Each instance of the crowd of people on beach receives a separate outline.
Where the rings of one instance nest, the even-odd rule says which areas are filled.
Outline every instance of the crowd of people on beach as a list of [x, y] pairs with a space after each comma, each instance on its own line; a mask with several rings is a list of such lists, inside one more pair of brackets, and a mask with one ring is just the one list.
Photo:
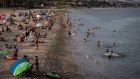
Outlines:
[[[32, 39], [31, 43], [30, 41], [30, 46], [34, 46], [36, 51], [37, 49], [38, 51], [41, 41], [40, 42], [39, 38], [47, 38], [48, 34], [47, 32], [51, 30], [52, 27], [55, 22], [55, 16], [57, 15], [57, 11], [55, 10], [36, 10], [32, 12], [31, 11], [27, 12], [29, 11], [20, 12], [16, 12], [16, 10], [13, 10], [13, 13], [10, 15], [9, 16], [7, 15], [0, 19], [3, 20], [3, 24], [2, 29], [0, 33], [1, 37], [3, 34], [3, 33], [7, 33], [12, 32], [15, 30], [21, 31], [23, 33], [18, 33], [14, 36], [12, 36], [12, 40], [11, 41], [13, 42], [9, 42], [9, 39], [5, 44], [5, 48], [11, 50], [12, 50], [14, 59], [16, 59], [16, 60], [21, 58], [25, 58], [30, 64], [29, 68], [27, 68], [24, 72], [19, 75], [22, 76], [27, 76], [32, 77], [34, 75], [32, 70], [35, 66], [36, 70], [38, 74], [40, 70], [39, 69], [39, 63], [38, 56], [35, 56], [35, 58], [34, 63], [30, 62], [29, 58], [26, 54], [22, 56], [19, 55], [19, 51], [18, 47], [22, 47], [22, 43], [26, 42], [24, 41], [29, 41], [29, 39]], [[44, 34], [42, 34], [40, 33], [41, 29], [45, 29], [46, 30]], [[41, 23], [43, 24], [39, 26], [35, 26], [39, 23]], [[14, 29], [11, 29], [10, 26], [14, 26]], [[4, 35], [3, 38], [0, 38], [1, 39], [5, 40]], [[32, 22], [35, 25], [31, 25]], [[44, 24], [44, 20], [45, 22], [47, 24]], [[32, 20], [31, 18], [32, 16]], [[17, 19], [14, 19], [15, 18]]]

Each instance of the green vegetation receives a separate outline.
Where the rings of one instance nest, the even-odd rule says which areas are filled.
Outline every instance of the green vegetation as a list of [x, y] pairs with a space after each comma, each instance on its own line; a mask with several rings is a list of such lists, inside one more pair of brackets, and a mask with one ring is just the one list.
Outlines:
[[[115, 2], [108, 2], [104, 0], [105, 1], [91, 0], [0, 0], [0, 7], [18, 7], [33, 8], [43, 8], [43, 6], [44, 6], [51, 7], [61, 7], [59, 8], [68, 7], [139, 7], [140, 5], [140, 3], [130, 2], [119, 1]], [[42, 7], [41, 5], [43, 4], [43, 5]]]

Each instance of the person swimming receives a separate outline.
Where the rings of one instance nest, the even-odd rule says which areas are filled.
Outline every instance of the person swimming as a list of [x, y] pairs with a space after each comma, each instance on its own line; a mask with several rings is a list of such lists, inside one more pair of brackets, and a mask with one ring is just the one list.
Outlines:
[[109, 49], [106, 49], [106, 53], [110, 52], [109, 51]]
[[87, 42], [87, 39], [85, 37], [84, 42]]
[[116, 45], [115, 41], [113, 44], [114, 48]]
[[87, 32], [87, 36], [88, 38], [90, 34], [88, 33], [90, 32]]
[[97, 41], [97, 45], [98, 47], [102, 46], [102, 43], [99, 41]]

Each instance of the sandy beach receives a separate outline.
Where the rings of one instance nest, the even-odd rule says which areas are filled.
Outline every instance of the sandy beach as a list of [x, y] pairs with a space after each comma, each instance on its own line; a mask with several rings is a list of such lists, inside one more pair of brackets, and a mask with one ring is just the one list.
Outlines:
[[[36, 56], [38, 56], [39, 62], [39, 68], [40, 72], [37, 73], [35, 68], [33, 69], [33, 73], [36, 75], [32, 78], [35, 79], [53, 79], [46, 76], [47, 71], [48, 72], [56, 72], [60, 74], [61, 79], [83, 79], [83, 76], [81, 75], [79, 67], [76, 64], [72, 55], [70, 39], [68, 36], [67, 31], [70, 30], [67, 25], [66, 28], [61, 27], [63, 26], [61, 25], [66, 23], [63, 20], [64, 16], [59, 12], [59, 16], [58, 14], [55, 18], [56, 18], [54, 25], [53, 25], [51, 30], [47, 31], [47, 35], [48, 34], [47, 38], [39, 38], [39, 41], [43, 41], [43, 44], [42, 42], [37, 50], [35, 50], [34, 46], [30, 46], [31, 41], [32, 40], [28, 39], [21, 43], [21, 46], [17, 46], [18, 50], [19, 50], [18, 55], [19, 56], [27, 55], [28, 56], [31, 63], [34, 63], [35, 57]], [[4, 55], [0, 55], [0, 79], [30, 79], [30, 77], [26, 78], [27, 77], [15, 77], [8, 71], [9, 67], [13, 60], [8, 60], [4, 59]], [[9, 26], [9, 28], [13, 31], [11, 32], [2, 32], [2, 36], [8, 41], [4, 42], [0, 42], [0, 49], [3, 49], [6, 42], [9, 42], [9, 39], [12, 39], [13, 36], [17, 34], [22, 34], [23, 32], [23, 30], [16, 30], [14, 26]], [[8, 15], [12, 13], [12, 10], [0, 10], [0, 13], [4, 13], [4, 14]], [[39, 33], [44, 34], [46, 31], [45, 29], [41, 29]], [[16, 15], [19, 11], [20, 12], [23, 10], [16, 10], [15, 13]], [[3, 23], [3, 20], [0, 20], [0, 24], [4, 24]], [[18, 19], [18, 15], [17, 17], [14, 17], [14, 19]], [[0, 26], [0, 30], [2, 29], [2, 25]], [[19, 22], [14, 22], [17, 24], [19, 24]], [[9, 53], [7, 54], [11, 54], [13, 53]]]

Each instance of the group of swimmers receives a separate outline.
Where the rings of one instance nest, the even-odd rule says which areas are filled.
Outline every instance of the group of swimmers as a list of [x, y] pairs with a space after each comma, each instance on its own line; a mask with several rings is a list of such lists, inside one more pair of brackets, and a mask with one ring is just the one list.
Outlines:
[[[88, 37], [92, 35], [92, 37], [95, 37], [95, 34], [96, 30], [100, 30], [100, 27], [94, 27], [92, 28], [88, 28], [87, 33], [86, 31], [86, 36], [83, 40], [81, 44], [83, 44], [83, 42], [86, 43], [88, 38], [90, 38]], [[108, 52], [108, 59], [111, 59], [112, 58], [114, 53], [112, 49], [110, 52], [108, 48], [106, 52], [107, 54]], [[67, 25], [68, 23], [71, 28], [72, 24], [70, 21], [70, 19], [71, 19], [68, 14], [71, 12], [68, 12], [67, 17], [68, 17], [67, 21]], [[104, 44], [100, 41], [97, 41], [97, 46], [98, 48], [102, 46]], [[75, 30], [79, 30], [79, 27], [85, 24], [81, 23], [77, 25], [79, 26], [75, 28], [77, 29]], [[116, 47], [116, 43], [114, 41], [112, 44], [112, 47]], [[68, 31], [68, 36], [71, 36], [72, 35], [70, 31]], [[78, 19], [79, 23], [82, 19]], [[112, 31], [115, 32], [116, 32], [116, 30]], [[76, 33], [72, 34], [75, 35], [75, 34]], [[75, 18], [74, 20], [76, 20]], [[73, 27], [75, 27], [74, 25]]]

